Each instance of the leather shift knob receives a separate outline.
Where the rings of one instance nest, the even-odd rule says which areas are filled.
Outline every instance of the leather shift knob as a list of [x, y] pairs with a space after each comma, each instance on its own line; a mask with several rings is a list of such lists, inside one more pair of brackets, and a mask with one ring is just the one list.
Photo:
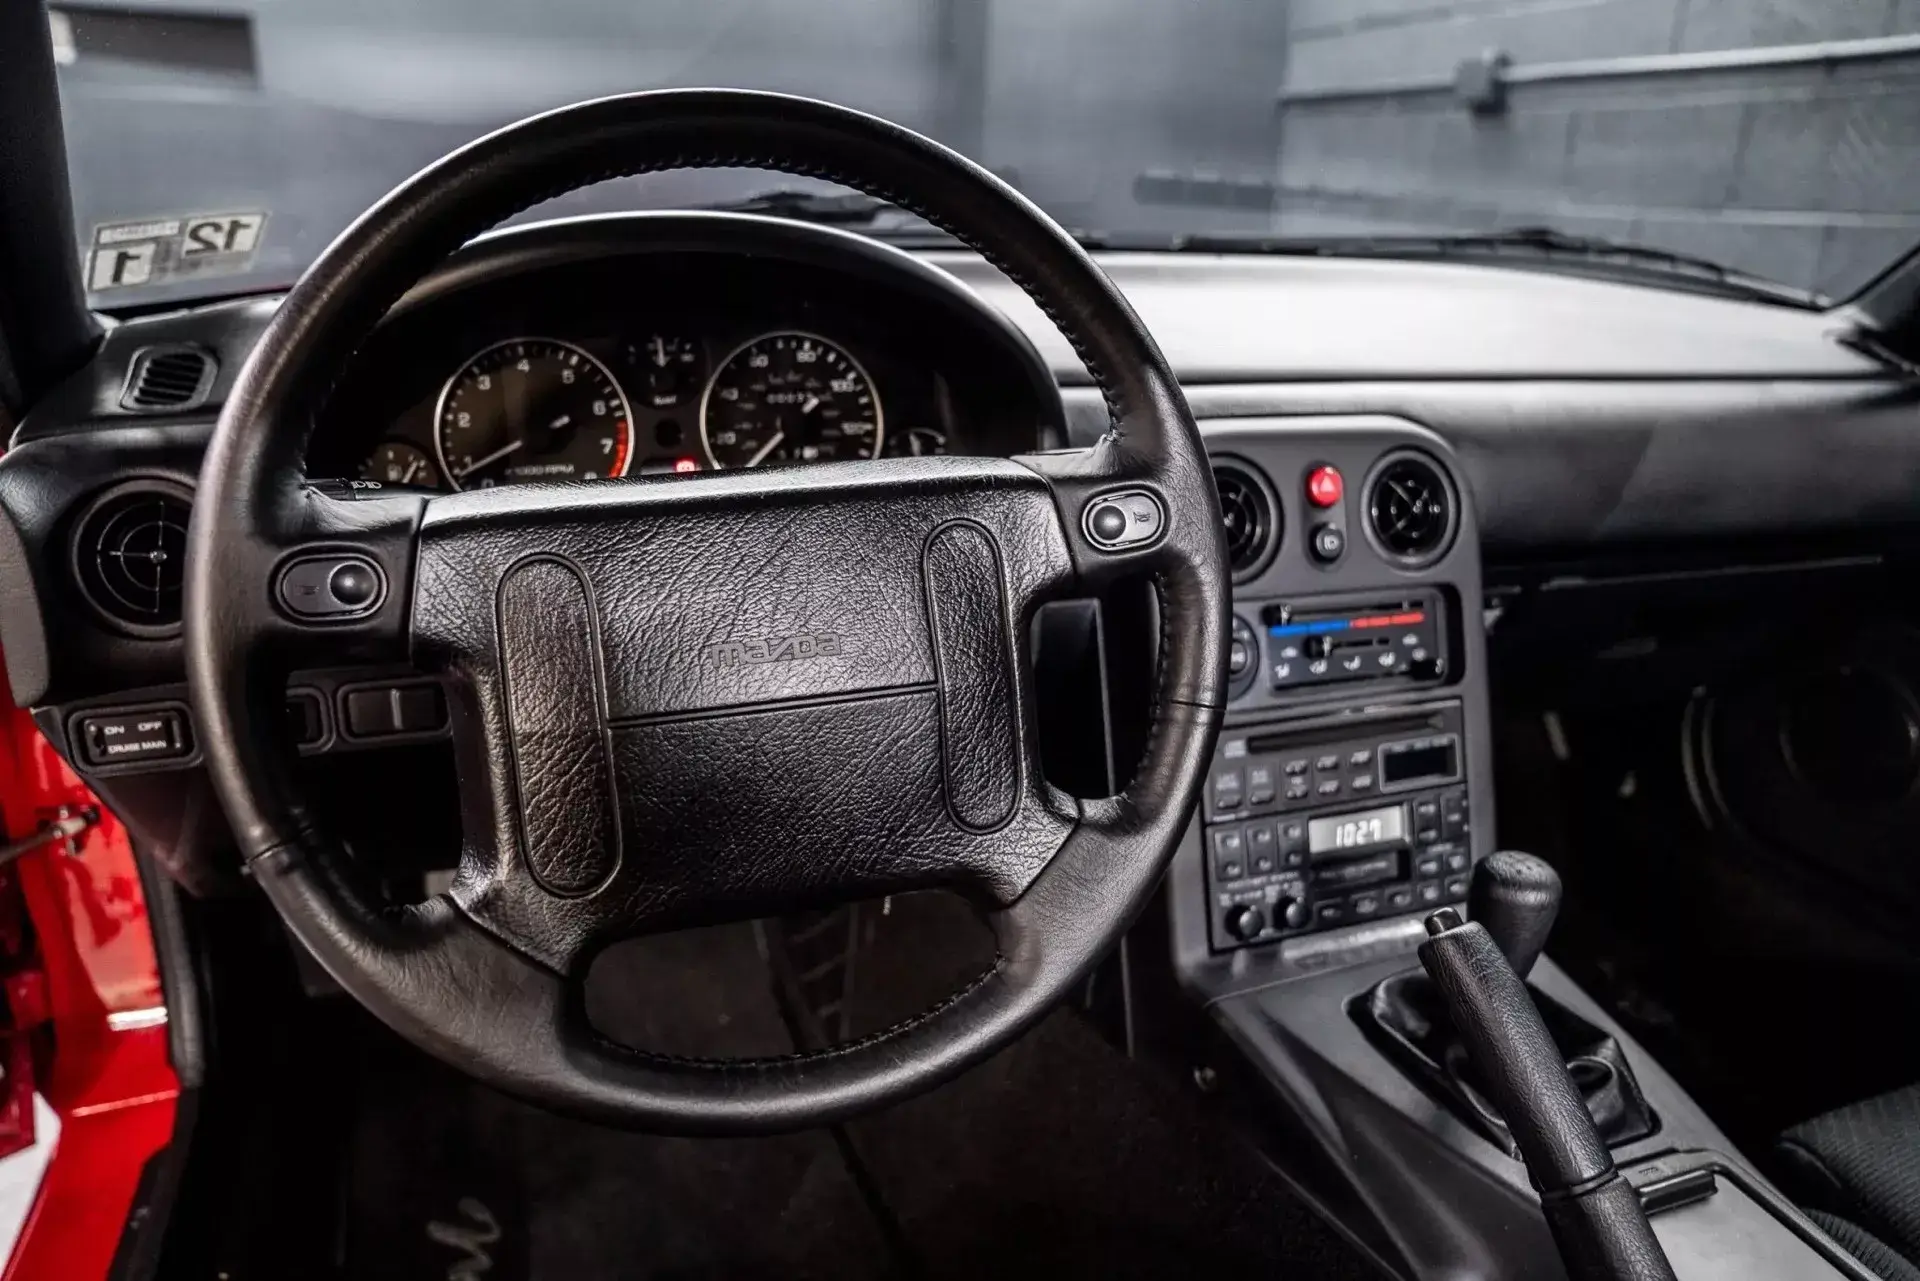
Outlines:
[[1554, 869], [1542, 859], [1520, 851], [1496, 851], [1473, 868], [1468, 893], [1468, 915], [1487, 930], [1518, 976], [1525, 979], [1544, 948], [1560, 907], [1563, 884]]

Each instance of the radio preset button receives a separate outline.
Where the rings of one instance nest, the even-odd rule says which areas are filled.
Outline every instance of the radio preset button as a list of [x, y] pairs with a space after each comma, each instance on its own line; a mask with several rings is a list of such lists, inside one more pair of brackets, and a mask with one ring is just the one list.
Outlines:
[[1467, 893], [1467, 878], [1458, 876], [1447, 879], [1443, 888], [1445, 897], [1450, 900], [1464, 898]]
[[1315, 920], [1322, 925], [1336, 924], [1345, 921], [1347, 914], [1346, 904], [1339, 900], [1318, 902], [1315, 907]]
[[1322, 771], [1338, 770], [1340, 763], [1340, 756], [1336, 753], [1319, 755], [1314, 762], [1314, 769]]
[[1415, 886], [1415, 893], [1419, 903], [1423, 906], [1437, 905], [1443, 901], [1442, 886], [1437, 882], [1427, 881]]
[[1350, 901], [1350, 910], [1355, 919], [1371, 917], [1378, 913], [1380, 906], [1379, 897], [1373, 894], [1357, 894]]
[[1316, 791], [1319, 796], [1326, 797], [1338, 795], [1342, 788], [1341, 780], [1337, 778], [1323, 779], [1317, 784]]
[[1415, 861], [1415, 876], [1419, 878], [1435, 878], [1441, 874], [1441, 856], [1434, 854], [1420, 854]]
[[1394, 912], [1408, 910], [1413, 906], [1414, 894], [1412, 887], [1402, 886], [1389, 889], [1386, 893], [1385, 898], [1387, 909]]
[[1246, 844], [1248, 864], [1254, 874], [1264, 875], [1273, 872], [1277, 866], [1278, 849], [1274, 829], [1271, 824], [1258, 824], [1248, 827], [1246, 835]]
[[1310, 785], [1308, 780], [1304, 778], [1291, 778], [1288, 782], [1285, 793], [1285, 799], [1289, 801], [1301, 800], [1308, 796], [1310, 791]]
[[1307, 773], [1309, 768], [1309, 761], [1305, 758], [1295, 758], [1284, 762], [1283, 771], [1287, 776], [1292, 777], [1303, 775]]
[[1370, 773], [1358, 773], [1351, 776], [1348, 786], [1350, 791], [1371, 791], [1374, 785], [1374, 776]]
[[1356, 768], [1368, 766], [1372, 762], [1373, 753], [1370, 747], [1351, 751], [1348, 758], [1349, 765]]

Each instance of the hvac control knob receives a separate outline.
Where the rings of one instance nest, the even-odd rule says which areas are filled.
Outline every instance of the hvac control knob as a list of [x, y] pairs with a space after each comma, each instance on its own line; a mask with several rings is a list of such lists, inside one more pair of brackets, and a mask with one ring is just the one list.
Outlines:
[[1259, 907], [1251, 904], [1242, 904], [1229, 909], [1225, 919], [1227, 931], [1240, 941], [1250, 941], [1259, 935], [1265, 927], [1265, 915]]
[[1283, 897], [1274, 904], [1273, 913], [1276, 926], [1288, 929], [1299, 929], [1308, 924], [1310, 917], [1309, 909], [1306, 903], [1297, 898]]

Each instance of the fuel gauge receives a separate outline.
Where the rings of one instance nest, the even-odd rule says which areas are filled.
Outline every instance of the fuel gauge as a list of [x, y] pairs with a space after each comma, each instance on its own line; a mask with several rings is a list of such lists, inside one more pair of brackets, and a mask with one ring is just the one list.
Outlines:
[[359, 473], [361, 479], [378, 481], [385, 484], [426, 489], [440, 489], [440, 480], [434, 462], [424, 449], [403, 441], [387, 441], [380, 444], [361, 466]]

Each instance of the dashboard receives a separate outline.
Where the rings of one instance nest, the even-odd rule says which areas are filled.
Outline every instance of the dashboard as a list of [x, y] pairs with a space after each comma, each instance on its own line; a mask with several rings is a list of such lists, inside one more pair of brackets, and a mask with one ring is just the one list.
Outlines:
[[[1024, 334], [981, 321], [982, 309], [955, 284], [918, 270], [890, 279], [810, 258], [834, 250], [867, 262], [869, 241], [851, 249], [834, 233], [753, 246], [723, 241], [766, 237], [766, 226], [721, 220], [703, 229], [704, 249], [648, 253], [643, 237], [612, 238], [606, 223], [517, 231], [478, 245], [399, 306], [352, 361], [319, 421], [309, 455], [309, 475], [441, 491], [926, 454], [1015, 454], [1043, 446], [1060, 429], [1060, 402]], [[600, 232], [599, 255], [586, 259], [589, 232]]]

